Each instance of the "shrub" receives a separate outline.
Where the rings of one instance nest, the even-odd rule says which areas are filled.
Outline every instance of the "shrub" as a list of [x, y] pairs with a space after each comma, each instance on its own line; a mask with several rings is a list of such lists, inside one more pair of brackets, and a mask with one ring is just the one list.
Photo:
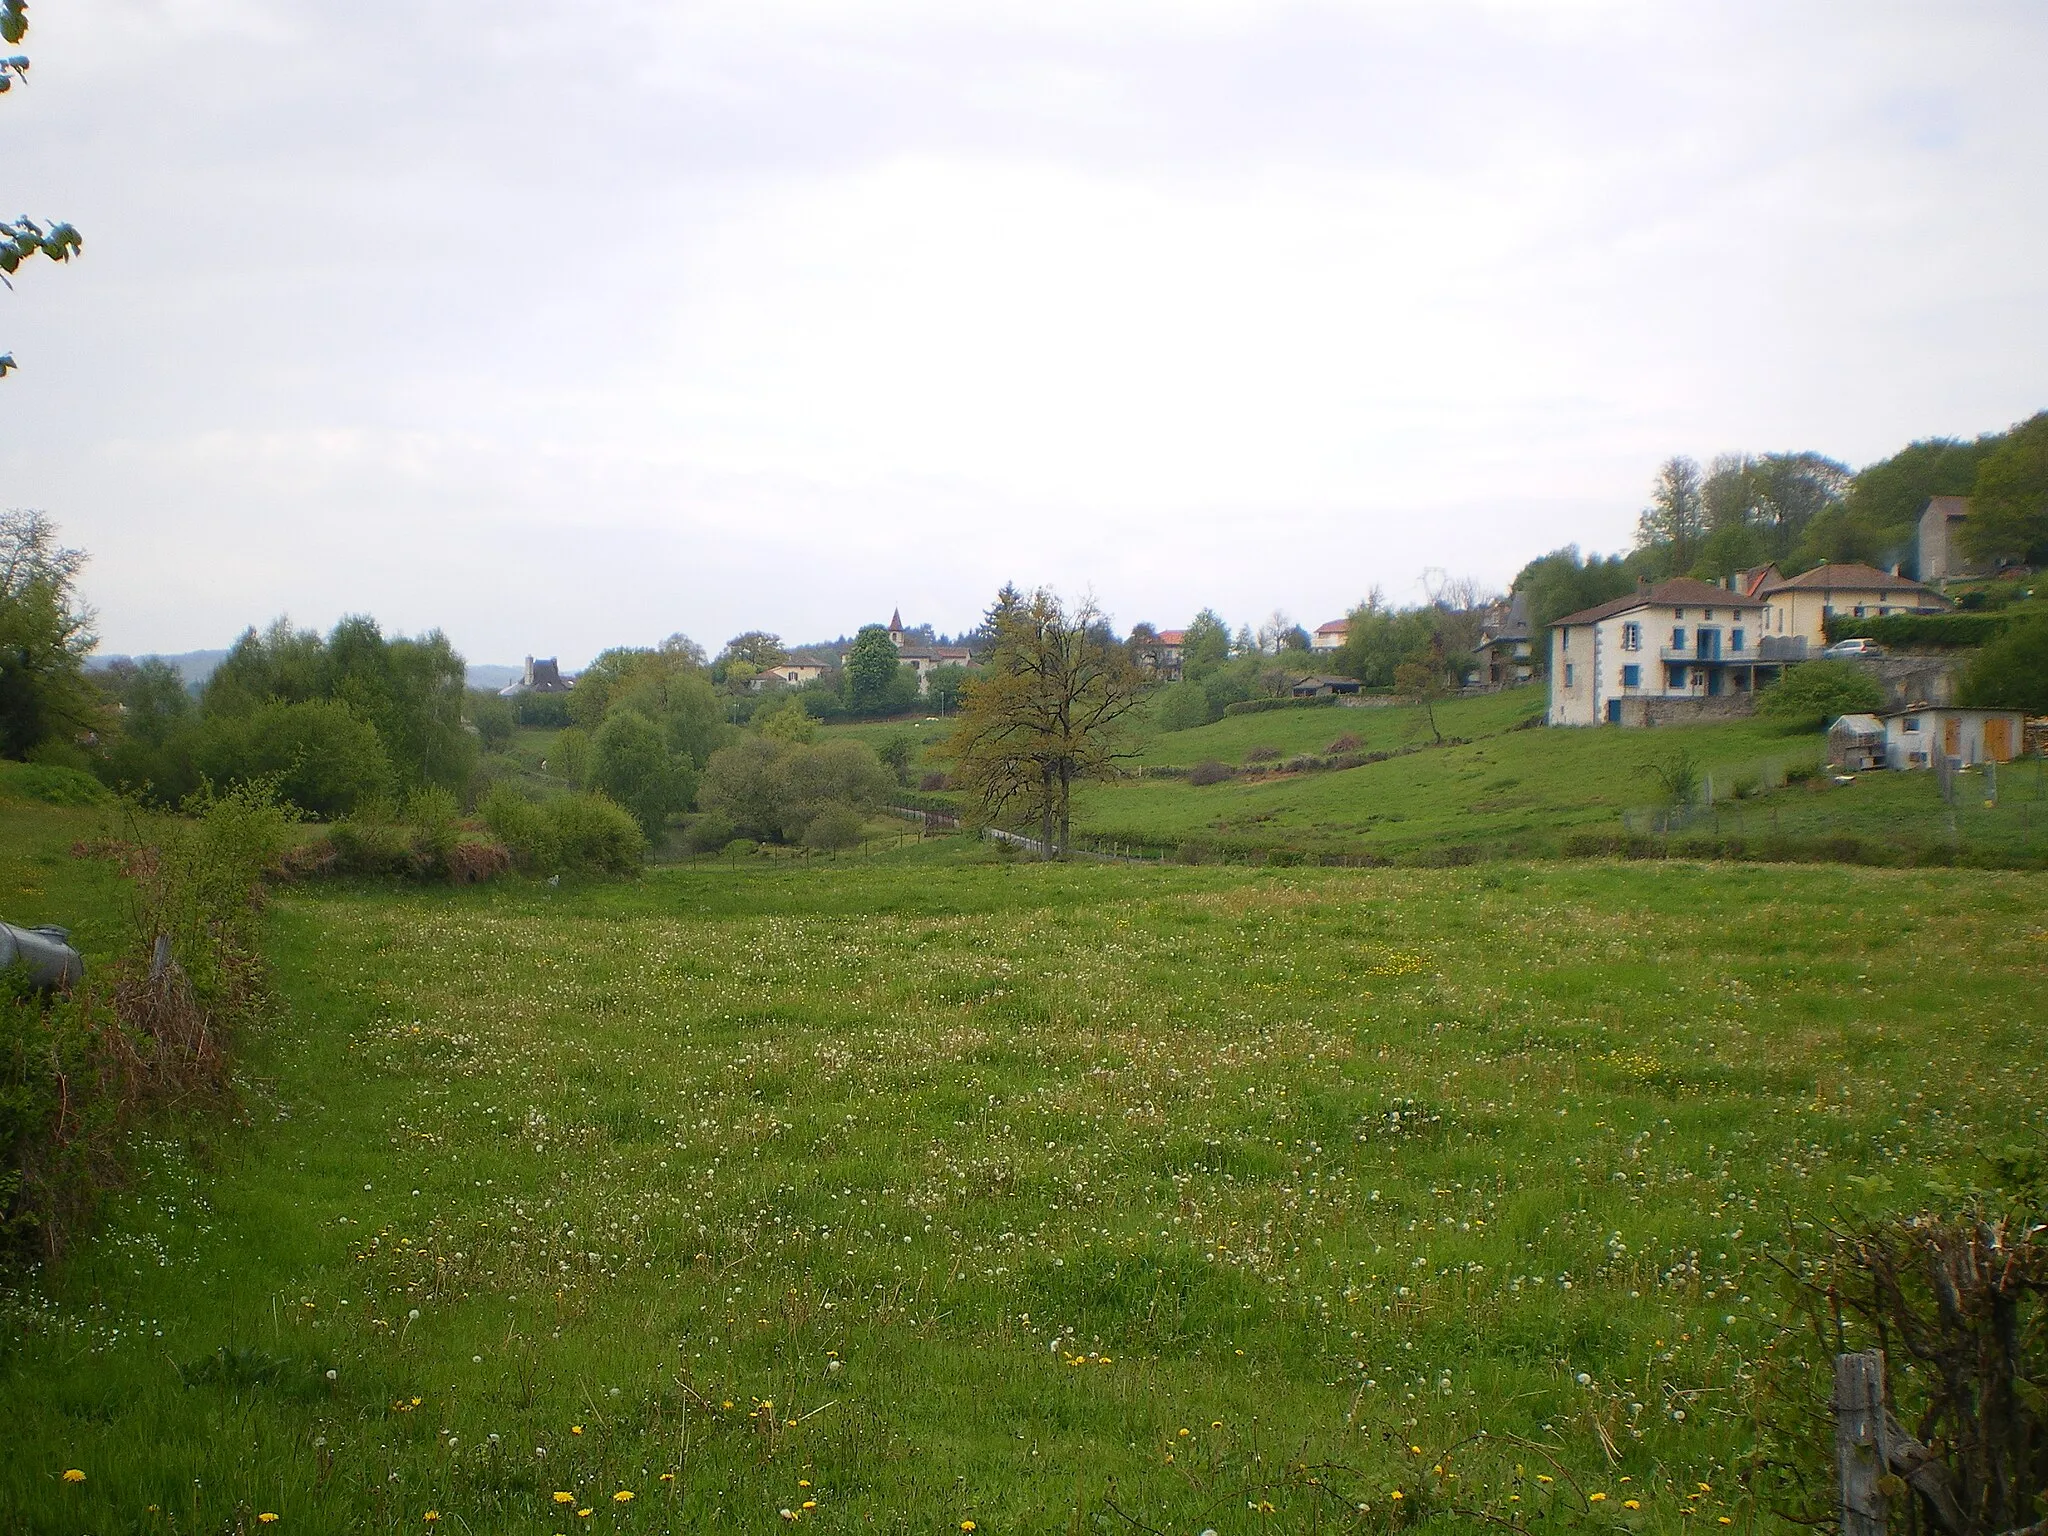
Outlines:
[[1191, 785], [1206, 786], [1221, 782], [1233, 777], [1233, 770], [1226, 764], [1211, 760], [1198, 763], [1189, 771], [1188, 780]]
[[564, 779], [573, 787], [583, 787], [590, 763], [591, 746], [588, 734], [580, 728], [571, 726], [558, 733], [546, 760], [550, 770]]
[[132, 818], [133, 840], [104, 846], [136, 886], [129, 951], [64, 998], [27, 996], [18, 979], [0, 972], [0, 1244], [54, 1258], [108, 1190], [122, 1182], [131, 1133], [147, 1116], [173, 1106], [201, 1108], [231, 1093], [228, 1053], [238, 1028], [263, 1014], [271, 996], [257, 944], [262, 880], [287, 845], [291, 811], [277, 802], [273, 784], [261, 783], [189, 798], [180, 818]]
[[300, 703], [268, 702], [241, 716], [209, 716], [200, 721], [193, 754], [201, 772], [215, 784], [243, 784], [258, 780], [273, 781], [281, 798], [309, 814], [327, 820], [361, 814], [381, 802], [387, 804], [395, 781], [390, 761], [376, 727], [339, 700], [319, 700]]
[[1780, 681], [1759, 692], [1756, 712], [1791, 729], [1814, 729], [1843, 714], [1876, 710], [1884, 705], [1884, 692], [1875, 679], [1851, 662], [1821, 660], [1792, 666]]
[[1170, 685], [1159, 693], [1154, 712], [1162, 730], [1171, 732], [1194, 728], [1208, 723], [1212, 719], [1207, 698], [1200, 687], [1193, 683], [1183, 682]]
[[919, 781], [919, 790], [926, 793], [941, 792], [952, 788], [950, 777], [942, 771], [932, 771], [924, 774]]
[[2022, 709], [2034, 714], [2048, 714], [2048, 616], [2035, 616], [2026, 622], [2013, 625], [2005, 634], [1985, 646], [1966, 671], [1959, 696], [1960, 702], [1973, 706]]
[[1333, 756], [1357, 751], [1362, 745], [1361, 739], [1354, 735], [1347, 733], [1337, 737], [1325, 749], [1325, 755]]
[[637, 873], [646, 851], [646, 840], [634, 818], [608, 798], [596, 793], [558, 797], [542, 807], [553, 830], [558, 864], [562, 872], [622, 875]]
[[548, 873], [559, 867], [559, 852], [554, 827], [539, 805], [524, 797], [509, 785], [500, 783], [491, 789], [480, 808], [483, 820], [492, 833], [508, 849], [515, 866], [532, 873]]
[[466, 840], [455, 843], [444, 859], [447, 877], [455, 884], [477, 884], [510, 872], [513, 863], [509, 850], [500, 843]]
[[695, 772], [688, 758], [671, 753], [660, 727], [650, 718], [634, 709], [616, 709], [602, 722], [591, 741], [588, 768], [588, 784], [631, 813], [649, 839], [657, 837], [672, 812], [685, 808], [696, 793]]
[[700, 814], [691, 821], [684, 834], [684, 845], [691, 852], [711, 852], [726, 848], [735, 839], [736, 829], [730, 818], [721, 812], [709, 811]]
[[803, 844], [810, 848], [827, 851], [837, 851], [852, 847], [860, 842], [862, 827], [862, 818], [847, 805], [835, 804], [827, 806], [811, 817], [803, 833]]
[[332, 825], [324, 836], [333, 853], [331, 872], [343, 876], [376, 877], [406, 877], [416, 874], [416, 854], [413, 836], [409, 829], [390, 824], [341, 821]]
[[728, 855], [735, 857], [750, 856], [758, 852], [759, 844], [754, 840], [746, 838], [735, 838], [725, 846], [723, 851]]
[[515, 698], [514, 710], [519, 724], [531, 727], [559, 729], [570, 725], [569, 696], [561, 693], [522, 693]]
[[892, 776], [867, 746], [855, 741], [830, 741], [815, 745], [794, 745], [759, 736], [750, 736], [713, 754], [706, 768], [698, 799], [705, 810], [723, 814], [738, 831], [762, 840], [800, 841], [813, 819], [829, 807], [839, 806], [859, 814], [875, 807], [892, 788]]
[[111, 798], [107, 790], [98, 780], [79, 770], [41, 762], [33, 762], [9, 767], [4, 782], [6, 790], [26, 798], [57, 806], [82, 807], [100, 804]]
[[1824, 632], [1829, 643], [1848, 638], [1867, 638], [1894, 649], [1911, 650], [1967, 648], [1988, 645], [2004, 631], [2012, 616], [2004, 613], [1949, 613], [1924, 615], [1899, 614], [1860, 618], [1830, 613], [1824, 621]]
[[1247, 764], [1277, 761], [1282, 755], [1279, 749], [1269, 746], [1259, 746], [1249, 750], [1243, 755]]

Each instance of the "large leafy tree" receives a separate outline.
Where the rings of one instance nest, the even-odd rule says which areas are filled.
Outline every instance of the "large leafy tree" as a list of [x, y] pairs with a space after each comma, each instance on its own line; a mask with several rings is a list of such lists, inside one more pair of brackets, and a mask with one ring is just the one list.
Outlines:
[[1026, 598], [1007, 587], [984, 622], [990, 641], [982, 670], [965, 684], [960, 716], [942, 750], [956, 765], [956, 779], [983, 818], [993, 819], [1020, 810], [1037, 823], [1043, 856], [1055, 857], [1069, 847], [1071, 791], [1077, 781], [1108, 776], [1126, 752], [1119, 724], [1139, 699], [1142, 676], [1124, 647], [1115, 643], [1091, 601], [1070, 611], [1046, 588]]
[[74, 581], [86, 558], [83, 552], [61, 546], [56, 525], [39, 511], [10, 511], [0, 515], [0, 756], [20, 758], [51, 741], [61, 742], [103, 725], [104, 697], [85, 676], [84, 660], [97, 643], [91, 610], [78, 601]]
[[1232, 639], [1228, 625], [1214, 609], [1204, 607], [1184, 630], [1182, 650], [1182, 668], [1184, 679], [1198, 681], [1228, 661]]
[[1650, 505], [1638, 516], [1637, 551], [1651, 557], [1662, 575], [1688, 572], [1700, 554], [1708, 526], [1701, 468], [1695, 460], [1681, 455], [1668, 459], [1659, 469], [1653, 487]]
[[1978, 467], [1999, 441], [1996, 435], [1969, 442], [1950, 439], [1923, 439], [1856, 472], [1841, 503], [1818, 514], [1808, 528], [1794, 562], [1803, 566], [1828, 561], [1863, 561], [1884, 567], [1897, 563], [1911, 567], [1917, 556], [1917, 522], [1932, 496], [1972, 494]]
[[[69, 223], [55, 222], [47, 226], [25, 216], [11, 221], [0, 217], [0, 282], [11, 287], [11, 276], [38, 255], [57, 262], [65, 262], [82, 250], [82, 237]], [[27, 32], [26, 0], [0, 0], [0, 41], [12, 47], [21, 44]], [[0, 95], [10, 91], [17, 81], [26, 82], [30, 62], [25, 55], [0, 56]], [[0, 378], [16, 367], [12, 354], [0, 353]]]
[[899, 652], [886, 627], [876, 624], [862, 627], [846, 657], [843, 668], [845, 705], [852, 714], [864, 716], [883, 715], [908, 705], [908, 697], [901, 682], [902, 663]]
[[1541, 648], [1550, 624], [1562, 617], [1628, 593], [1635, 585], [1635, 576], [1621, 556], [1583, 558], [1576, 544], [1553, 551], [1527, 563], [1516, 576], [1510, 590], [1526, 598], [1532, 633]]
[[1965, 675], [1959, 697], [1962, 703], [1973, 706], [2022, 709], [2031, 714], [2048, 715], [2048, 617], [2038, 617], [2016, 624], [1978, 653]]
[[2048, 412], [2043, 412], [2012, 429], [1983, 459], [1976, 474], [1971, 515], [1962, 523], [1961, 534], [1965, 549], [1978, 560], [2001, 562], [2048, 561]]

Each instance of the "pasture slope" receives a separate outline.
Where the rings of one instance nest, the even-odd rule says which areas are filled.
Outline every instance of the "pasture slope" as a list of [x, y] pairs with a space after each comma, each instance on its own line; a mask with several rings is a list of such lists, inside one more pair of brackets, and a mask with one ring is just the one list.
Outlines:
[[[2048, 893], [2039, 876], [1972, 872], [1590, 864], [1400, 871], [1005, 865], [950, 839], [861, 864], [686, 866], [619, 887], [289, 890], [271, 918], [283, 1012], [244, 1052], [242, 1121], [218, 1134], [155, 1137], [99, 1236], [4, 1295], [0, 1504], [8, 1529], [73, 1532], [1070, 1531], [1464, 1529], [1478, 1514], [1529, 1526], [1643, 1531], [1781, 1528], [1753, 1464], [1763, 1383], [1795, 1367], [1765, 1256], [1798, 1222], [1861, 1199], [1903, 1204], [1985, 1178], [1982, 1152], [2041, 1136], [2048, 1096], [2038, 992]], [[9, 811], [0, 882], [10, 916], [41, 921], [114, 896], [62, 861], [60, 813]]]

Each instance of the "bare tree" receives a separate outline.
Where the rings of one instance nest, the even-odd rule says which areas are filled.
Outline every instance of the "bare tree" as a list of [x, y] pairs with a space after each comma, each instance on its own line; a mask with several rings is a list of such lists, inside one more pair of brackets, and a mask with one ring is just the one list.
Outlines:
[[1069, 613], [1054, 594], [1042, 587], [1027, 598], [1007, 586], [985, 619], [990, 644], [983, 671], [965, 685], [958, 722], [941, 751], [956, 764], [956, 781], [972, 796], [979, 815], [987, 821], [1020, 807], [1038, 823], [1042, 857], [1057, 857], [1070, 847], [1070, 797], [1075, 781], [1110, 775], [1117, 760], [1134, 754], [1124, 749], [1118, 724], [1138, 700], [1143, 679], [1128, 650], [1114, 642], [1092, 597]]

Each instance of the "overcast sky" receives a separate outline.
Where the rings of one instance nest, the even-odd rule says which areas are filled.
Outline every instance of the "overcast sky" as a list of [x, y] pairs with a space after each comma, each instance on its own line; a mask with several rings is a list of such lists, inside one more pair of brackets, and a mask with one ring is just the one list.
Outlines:
[[1181, 624], [1202, 604], [1254, 626], [1276, 606], [1314, 627], [1377, 585], [1402, 602], [1430, 566], [1502, 586], [1528, 557], [1562, 544], [1621, 549], [1664, 455], [1812, 448], [1860, 465], [1921, 436], [1993, 431], [2048, 405], [2048, 4], [2012, 3], [1381, 3], [819, 0], [495, 0], [34, 0], [30, 83], [0, 98], [0, 209], [75, 221], [87, 248], [69, 269], [38, 265], [0, 295], [0, 343], [21, 365], [0, 387], [0, 505], [45, 508], [93, 558], [85, 581], [109, 651], [207, 648], [281, 612], [314, 627], [363, 611], [400, 633], [441, 626], [473, 662], [593, 652], [684, 631], [711, 648], [745, 627], [824, 638], [889, 615], [965, 628], [1004, 579], [1095, 593], [1119, 623]]

